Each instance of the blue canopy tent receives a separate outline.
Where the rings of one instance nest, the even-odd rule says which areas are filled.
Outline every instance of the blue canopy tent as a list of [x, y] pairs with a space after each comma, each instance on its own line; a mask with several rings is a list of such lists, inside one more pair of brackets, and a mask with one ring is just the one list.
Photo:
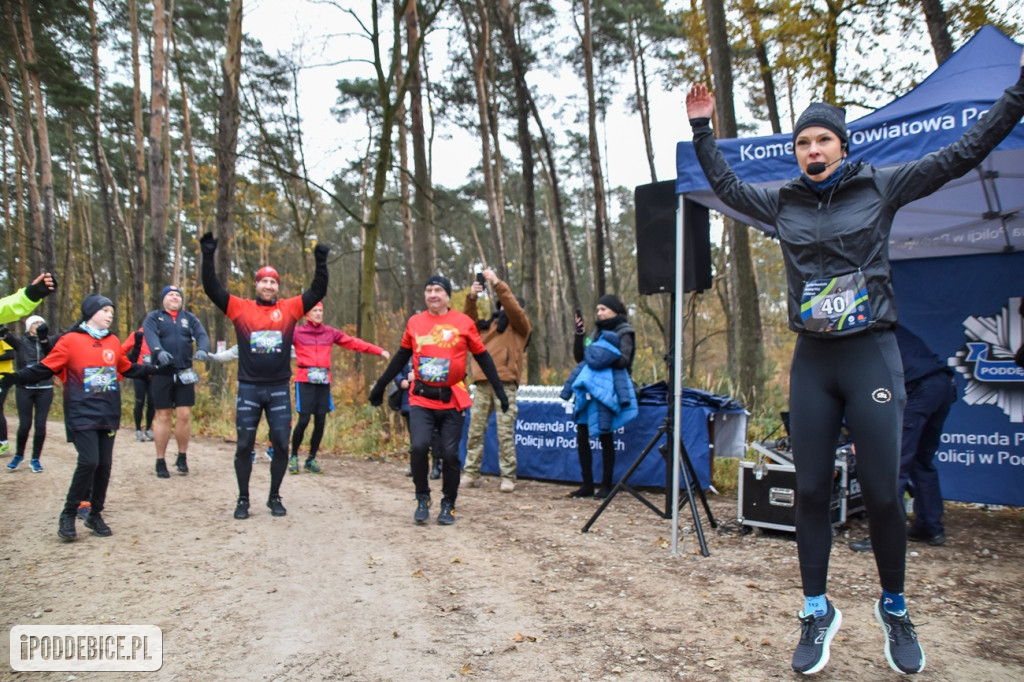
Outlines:
[[[1009, 137], [975, 170], [898, 211], [889, 242], [901, 320], [958, 370], [961, 394], [948, 419], [937, 459], [946, 499], [1024, 506], [1024, 371], [1012, 364], [1012, 353], [1024, 340], [1020, 298], [1024, 293], [1024, 125], [1018, 124]], [[866, 116], [849, 123], [851, 161], [864, 160], [880, 168], [914, 160], [957, 140], [1020, 75], [1021, 46], [993, 27], [985, 27], [912, 91]], [[776, 187], [799, 175], [790, 134], [717, 141], [724, 155], [741, 180]], [[724, 206], [711, 191], [689, 141], [678, 144], [676, 190], [680, 203], [690, 201], [725, 214], [772, 234], [773, 228]], [[683, 211], [677, 217], [681, 230]]]

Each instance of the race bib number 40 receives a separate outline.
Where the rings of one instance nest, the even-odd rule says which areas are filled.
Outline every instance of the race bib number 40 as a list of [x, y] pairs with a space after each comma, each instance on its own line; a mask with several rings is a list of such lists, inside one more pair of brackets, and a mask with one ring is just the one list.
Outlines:
[[83, 374], [85, 393], [96, 393], [116, 391], [118, 390], [117, 374], [115, 368], [110, 366], [102, 367], [89, 367], [85, 368]]
[[809, 280], [804, 286], [801, 302], [801, 315], [804, 328], [809, 331], [830, 333], [850, 330], [869, 325], [871, 321], [870, 309], [865, 277], [861, 270], [828, 279]]

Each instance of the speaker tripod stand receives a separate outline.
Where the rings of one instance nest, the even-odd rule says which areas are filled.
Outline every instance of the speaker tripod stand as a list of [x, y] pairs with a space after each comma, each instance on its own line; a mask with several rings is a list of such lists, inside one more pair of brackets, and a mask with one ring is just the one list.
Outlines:
[[[654, 436], [583, 527], [581, 532], [586, 533], [620, 491], [626, 491], [663, 519], [673, 518], [671, 445], [674, 431], [670, 412], [663, 420], [658, 430]], [[627, 481], [642, 463], [649, 453], [653, 451], [663, 436], [667, 436], [664, 441], [657, 449], [665, 460], [666, 466], [665, 504], [664, 509], [659, 508]], [[712, 529], [718, 527], [708, 504], [704, 492], [700, 487], [694, 468], [683, 443], [680, 438], [681, 467], [680, 472], [686, 496], [680, 503], [680, 510], [684, 505], [689, 504], [696, 534], [698, 538], [702, 556], [707, 557], [709, 553], [694, 495], [694, 487], [702, 503]]]

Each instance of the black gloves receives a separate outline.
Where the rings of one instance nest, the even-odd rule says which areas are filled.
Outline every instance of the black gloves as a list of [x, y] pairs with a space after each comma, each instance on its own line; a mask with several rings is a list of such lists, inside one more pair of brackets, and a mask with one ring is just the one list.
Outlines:
[[218, 240], [213, 236], [212, 232], [207, 232], [199, 240], [201, 251], [204, 255], [211, 255], [217, 250]]
[[500, 404], [501, 409], [503, 413], [507, 413], [509, 408], [509, 402], [508, 398], [502, 387], [501, 391], [495, 391]]
[[38, 302], [55, 290], [57, 286], [57, 280], [56, 276], [51, 274], [50, 277], [53, 283], [53, 289], [47, 286], [45, 277], [25, 287], [25, 291], [28, 298], [34, 302]]
[[314, 248], [314, 258], [316, 263], [326, 263], [327, 257], [330, 250], [328, 246], [321, 243], [318, 243]]
[[376, 407], [382, 406], [383, 402], [385, 390], [385, 385], [377, 381], [370, 392], [369, 395], [369, 403]]
[[36, 335], [39, 342], [45, 342], [48, 336], [48, 325], [45, 323], [40, 323], [36, 329]]
[[157, 355], [156, 359], [158, 365], [170, 365], [173, 361], [173, 356], [165, 350], [161, 350]]

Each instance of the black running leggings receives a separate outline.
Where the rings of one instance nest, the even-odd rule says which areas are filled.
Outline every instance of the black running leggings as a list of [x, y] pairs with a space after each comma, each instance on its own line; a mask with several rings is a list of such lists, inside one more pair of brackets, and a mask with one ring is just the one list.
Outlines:
[[314, 423], [310, 441], [309, 452], [307, 460], [315, 459], [324, 431], [326, 419], [326, 414], [321, 414], [299, 413], [298, 421], [293, 428], [292, 439], [292, 454], [297, 455], [303, 439], [306, 428], [312, 415]]
[[236, 426], [237, 444], [234, 464], [240, 497], [249, 499], [249, 483], [252, 467], [252, 455], [256, 440], [257, 429], [262, 415], [266, 414], [270, 439], [274, 452], [270, 467], [271, 478], [269, 497], [278, 496], [289, 458], [289, 439], [291, 428], [291, 402], [288, 383], [272, 384], [256, 384], [239, 381], [236, 403]]
[[[589, 426], [585, 423], [577, 423], [578, 454], [581, 468], [582, 480], [584, 487], [593, 487], [593, 456], [589, 433]], [[614, 437], [612, 433], [605, 433], [598, 436], [602, 453], [602, 487], [609, 488], [613, 485], [613, 474], [615, 459]]]
[[134, 378], [133, 382], [135, 398], [133, 413], [134, 421], [136, 430], [142, 430], [142, 421], [144, 411], [145, 413], [145, 426], [146, 430], [150, 430], [154, 419], [155, 409], [152, 398], [149, 392], [150, 386], [150, 381], [148, 378], [144, 379]]
[[19, 418], [19, 425], [16, 438], [16, 453], [20, 458], [24, 456], [30, 430], [34, 427], [32, 454], [32, 459], [39, 459], [46, 436], [46, 424], [54, 393], [53, 388], [35, 389], [18, 386], [16, 390], [16, 401]]
[[882, 589], [900, 594], [904, 588], [906, 537], [904, 516], [897, 488], [903, 409], [906, 400], [902, 364], [894, 334], [886, 330], [827, 340], [800, 334], [796, 343], [790, 377], [790, 421], [797, 490], [796, 515], [796, 535], [804, 596], [825, 595], [832, 536], [829, 510], [835, 472], [835, 450], [844, 418], [856, 447], [857, 473], [869, 519], [870, 537]]
[[116, 432], [108, 430], [85, 430], [83, 431], [72, 431], [70, 435], [78, 454], [76, 468], [67, 494], [64, 511], [69, 514], [75, 514], [82, 500], [90, 500], [92, 512], [97, 513], [103, 511], [112, 465], [112, 454]]

